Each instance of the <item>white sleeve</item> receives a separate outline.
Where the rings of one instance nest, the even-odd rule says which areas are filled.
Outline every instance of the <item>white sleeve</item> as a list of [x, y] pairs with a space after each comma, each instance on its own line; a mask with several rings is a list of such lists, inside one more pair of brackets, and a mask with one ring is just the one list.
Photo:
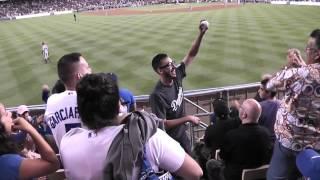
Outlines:
[[146, 145], [146, 154], [147, 158], [155, 171], [158, 171], [158, 168], [171, 172], [174, 172], [178, 170], [182, 165], [184, 161], [185, 156], [185, 152], [184, 150], [180, 145], [180, 144], [170, 137], [170, 136], [160, 129], [157, 129], [157, 132], [151, 137]]

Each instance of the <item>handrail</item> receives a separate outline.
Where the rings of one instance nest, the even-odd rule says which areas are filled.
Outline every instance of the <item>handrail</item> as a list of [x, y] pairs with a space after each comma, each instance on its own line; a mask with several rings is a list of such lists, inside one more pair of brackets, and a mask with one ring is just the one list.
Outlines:
[[209, 113], [209, 111], [208, 111], [195, 103], [188, 99], [189, 98], [184, 97], [184, 101], [185, 100], [194, 106], [203, 111], [206, 113]]
[[[230, 91], [246, 89], [251, 88], [259, 87], [260, 83], [259, 82], [255, 82], [255, 83], [242, 84], [238, 85], [227, 86], [223, 87], [209, 88], [204, 89], [188, 90], [184, 91], [184, 96], [186, 97], [190, 97], [202, 95], [207, 95], [221, 92], [226, 91]], [[28, 106], [29, 110], [44, 110], [46, 105], [44, 104], [40, 104], [38, 105], [30, 105]], [[148, 101], [149, 97], [149, 95], [137, 95], [139, 96], [134, 96], [137, 102], [144, 102]], [[16, 111], [17, 109], [17, 107], [10, 107], [6, 109], [10, 111]]]

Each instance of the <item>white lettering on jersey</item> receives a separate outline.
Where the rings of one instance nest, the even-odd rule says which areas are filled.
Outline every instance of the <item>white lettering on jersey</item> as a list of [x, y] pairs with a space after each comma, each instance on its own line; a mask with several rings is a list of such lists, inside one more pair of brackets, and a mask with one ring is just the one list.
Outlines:
[[181, 106], [183, 99], [184, 94], [183, 96], [183, 94], [182, 87], [179, 87], [179, 90], [177, 99], [172, 101], [171, 103], [171, 107], [173, 111], [177, 111], [177, 109]]

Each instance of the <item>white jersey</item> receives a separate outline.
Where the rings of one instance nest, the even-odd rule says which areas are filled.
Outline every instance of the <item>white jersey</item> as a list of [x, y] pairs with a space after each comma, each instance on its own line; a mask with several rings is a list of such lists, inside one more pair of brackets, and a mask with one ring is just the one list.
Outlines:
[[43, 44], [45, 45], [42, 45], [42, 51], [44, 59], [48, 59], [49, 53], [49, 52], [47, 44]]
[[[60, 152], [63, 164], [65, 169], [67, 179], [99, 180], [103, 180], [103, 170], [106, 157], [113, 140], [123, 127], [123, 125], [118, 126], [112, 126], [103, 128], [97, 133], [92, 130], [88, 130], [80, 128], [73, 129], [66, 134], [61, 141]], [[185, 153], [182, 146], [160, 129], [157, 129], [157, 131], [149, 140], [146, 144], [146, 156], [150, 163], [153, 169], [157, 172], [160, 168], [171, 172], [175, 172], [182, 166], [185, 157]], [[136, 169], [133, 174], [133, 179], [137, 179], [140, 170]]]
[[50, 96], [47, 102], [47, 105], [45, 113], [45, 120], [52, 132], [57, 145], [59, 148], [61, 140], [64, 134], [65, 134], [71, 129], [77, 127], [82, 127], [78, 111], [77, 102], [77, 96], [76, 91], [72, 91], [66, 90], [64, 92]]

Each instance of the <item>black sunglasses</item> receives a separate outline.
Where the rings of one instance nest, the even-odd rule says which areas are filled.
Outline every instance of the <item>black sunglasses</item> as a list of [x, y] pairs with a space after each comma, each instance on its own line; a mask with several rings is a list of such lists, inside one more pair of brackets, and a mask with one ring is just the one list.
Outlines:
[[176, 61], [171, 61], [173, 62], [170, 62], [165, 65], [158, 67], [161, 69], [167, 68], [167, 67], [171, 66], [172, 67], [176, 67], [175, 62]]

